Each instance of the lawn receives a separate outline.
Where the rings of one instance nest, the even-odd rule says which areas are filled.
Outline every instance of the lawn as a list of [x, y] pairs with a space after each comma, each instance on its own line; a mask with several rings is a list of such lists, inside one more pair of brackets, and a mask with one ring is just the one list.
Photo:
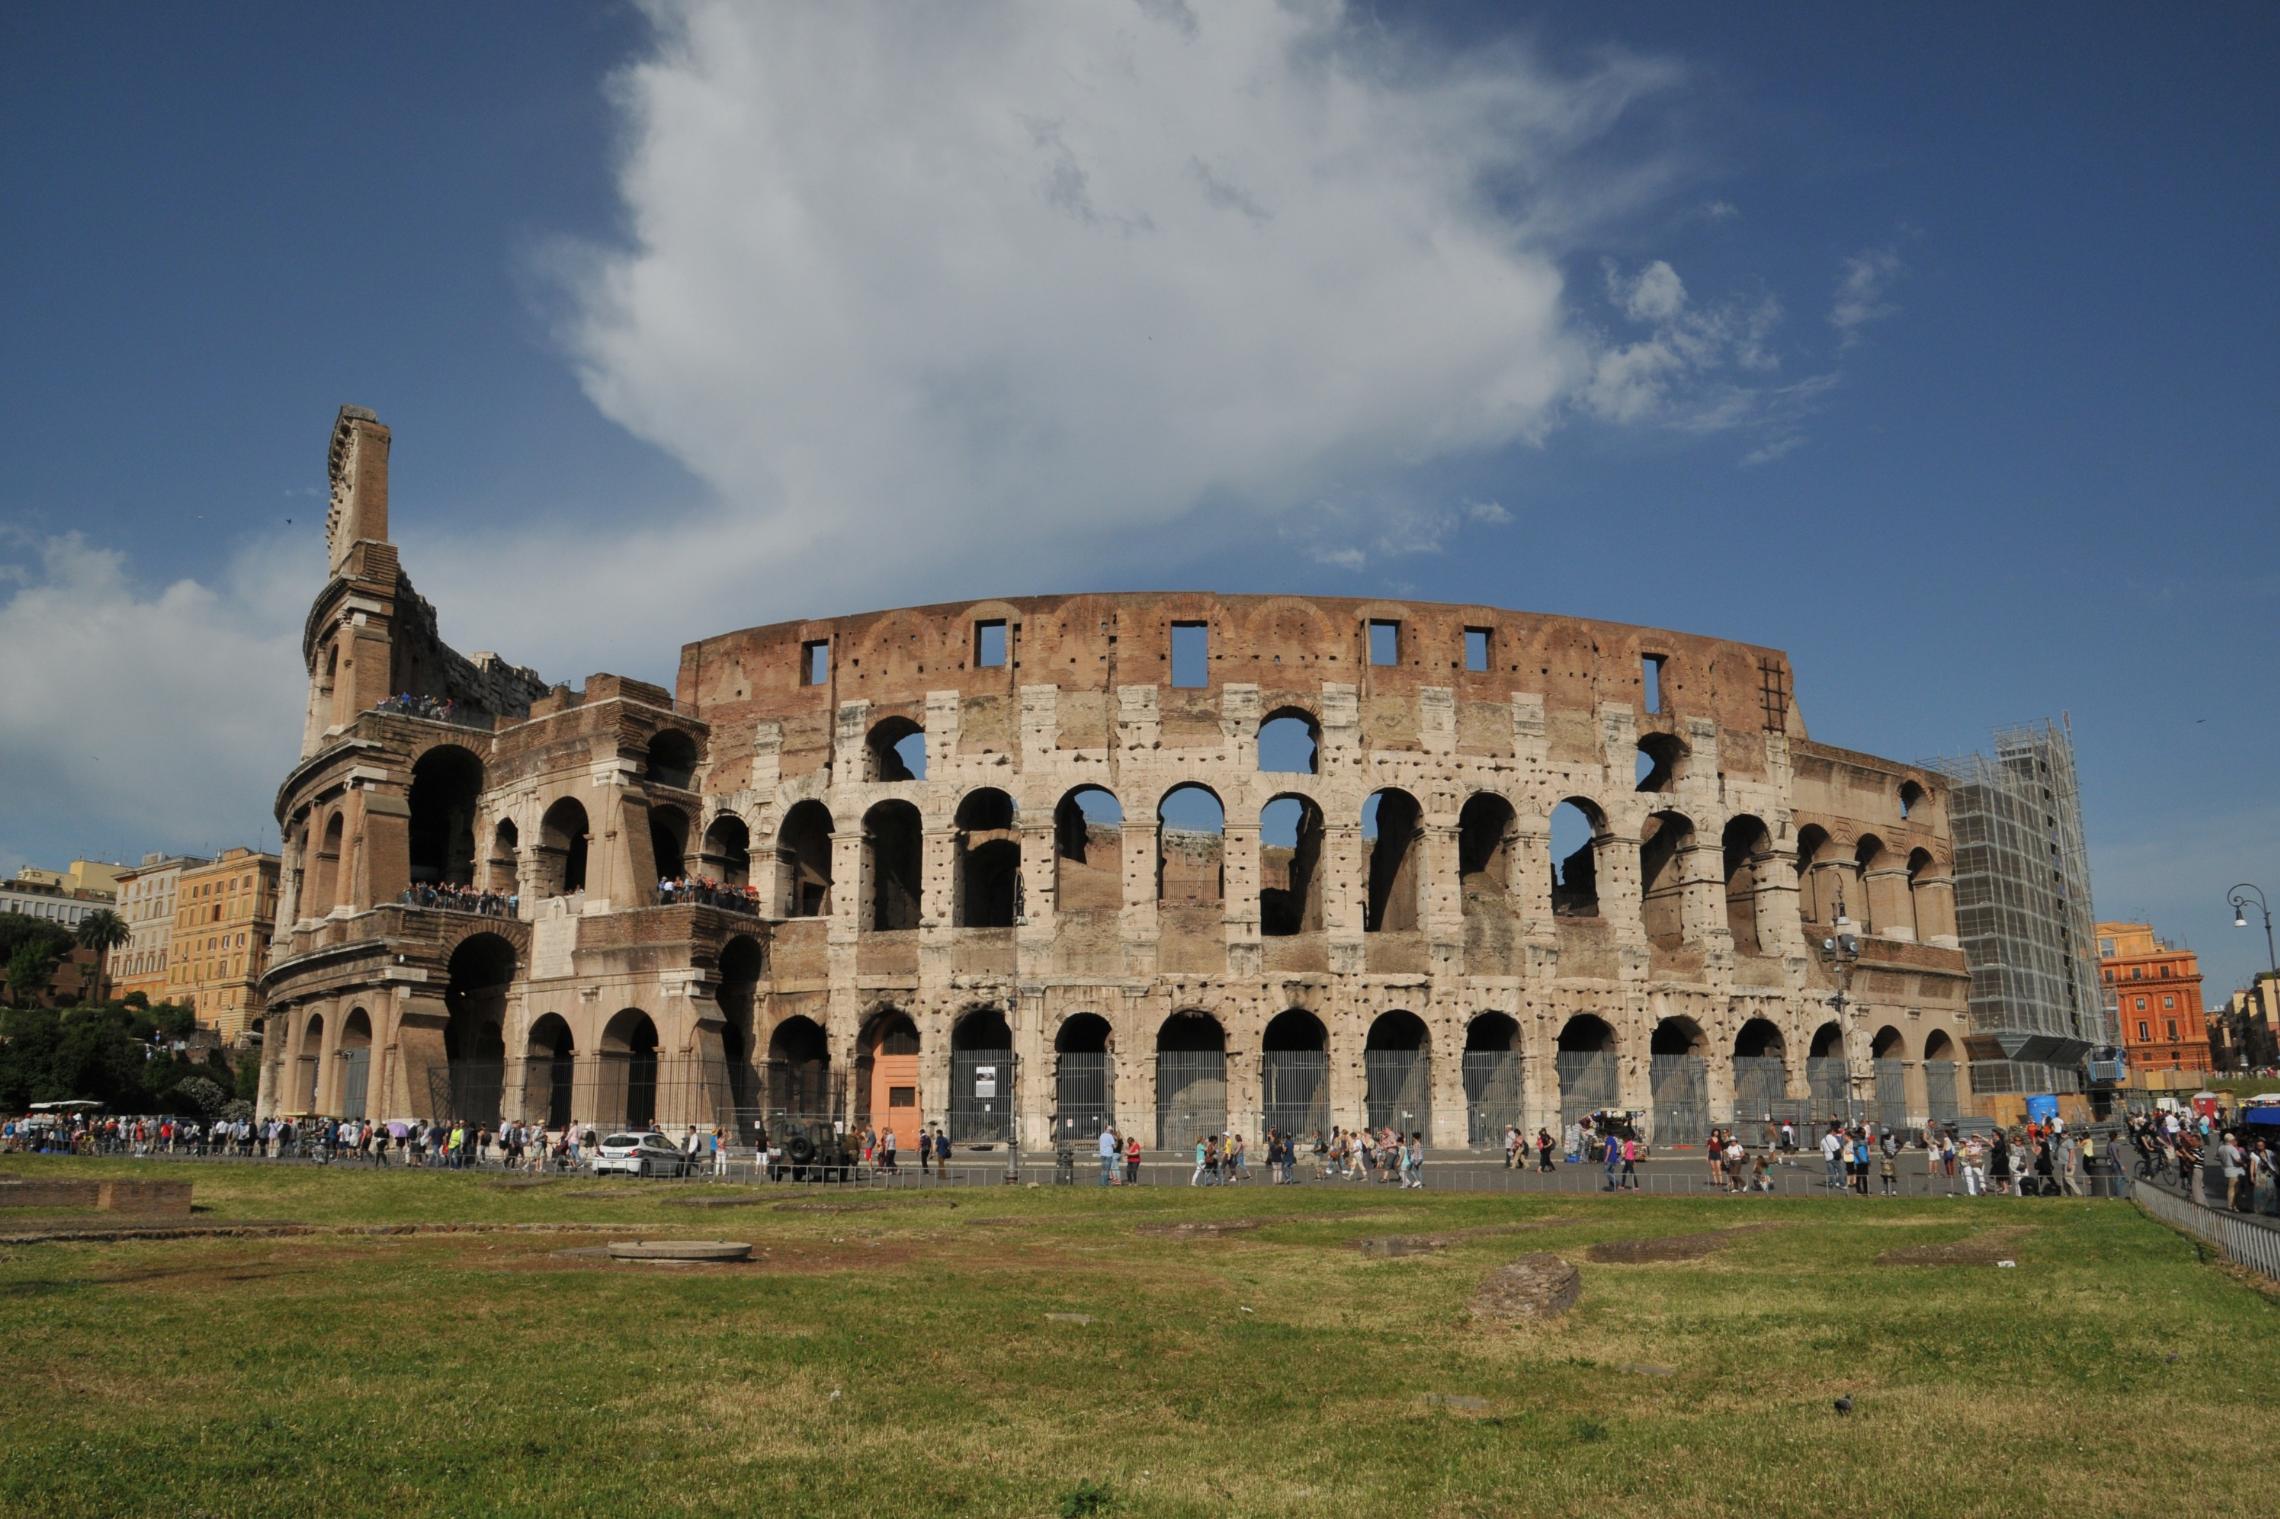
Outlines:
[[[901, 1195], [572, 1181], [521, 1190], [478, 1176], [13, 1160], [0, 1174], [186, 1176], [198, 1183], [199, 1222], [295, 1219], [329, 1228], [297, 1236], [0, 1247], [0, 1512], [47, 1515], [1181, 1515], [1800, 1514], [1974, 1516], [2269, 1512], [2269, 1479], [2254, 1461], [2212, 1459], [2211, 1430], [2263, 1428], [2279, 1404], [2264, 1366], [2280, 1307], [2126, 1205], [2058, 1201], [1505, 1197], [1338, 1188], [972, 1189]], [[1566, 1319], [1511, 1329], [1477, 1327], [1465, 1309], [1485, 1272], [1535, 1249], [1578, 1262], [1584, 1296]], [[609, 1237], [749, 1238], [767, 1258], [742, 1269], [615, 1266], [579, 1252]], [[1692, 1261], [1604, 1265], [1586, 1257], [1594, 1242], [1727, 1230], [1717, 1252]], [[1961, 1242], [1991, 1230], [2012, 1266], [1878, 1264], [1887, 1250]], [[612, 1231], [346, 1232], [372, 1222], [608, 1224]], [[1355, 1242], [1375, 1236], [1484, 1229], [1419, 1255], [1365, 1257]], [[725, 1209], [676, 1206], [691, 1195], [754, 1198]], [[1164, 1232], [1181, 1222], [1243, 1225], [1223, 1234]]]

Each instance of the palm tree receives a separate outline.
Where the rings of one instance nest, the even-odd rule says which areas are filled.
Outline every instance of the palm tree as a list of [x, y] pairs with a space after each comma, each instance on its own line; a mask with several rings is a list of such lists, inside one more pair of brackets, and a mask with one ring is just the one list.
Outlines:
[[130, 930], [127, 922], [111, 909], [101, 908], [87, 913], [76, 926], [75, 939], [79, 946], [98, 952], [95, 1005], [103, 1005], [109, 952], [130, 939]]

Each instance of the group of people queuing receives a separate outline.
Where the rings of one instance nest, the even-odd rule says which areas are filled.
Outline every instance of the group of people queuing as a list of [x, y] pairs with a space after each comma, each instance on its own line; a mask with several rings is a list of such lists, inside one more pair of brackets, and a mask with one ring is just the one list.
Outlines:
[[0, 1122], [0, 1152], [119, 1156], [228, 1155], [252, 1157], [264, 1142], [264, 1126], [247, 1118], [204, 1120], [189, 1118], [105, 1115], [57, 1120], [28, 1116]]
[[705, 905], [736, 912], [758, 914], [760, 910], [760, 892], [752, 884], [736, 885], [722, 882], [703, 876], [678, 875], [661, 877], [657, 884], [657, 905], [664, 906], [686, 904]]
[[418, 883], [406, 889], [399, 898], [403, 905], [457, 911], [486, 916], [511, 918], [519, 915], [519, 895], [478, 889], [468, 884], [444, 882], [440, 883]]
[[2138, 1157], [2135, 1174], [2141, 1178], [2176, 1183], [2186, 1196], [2235, 1212], [2280, 1216], [2280, 1158], [2270, 1137], [2248, 1134], [2246, 1126], [2228, 1127], [2206, 1113], [2183, 1113], [2173, 1109], [2150, 1113], [2133, 1113], [2128, 1120], [2128, 1138]]

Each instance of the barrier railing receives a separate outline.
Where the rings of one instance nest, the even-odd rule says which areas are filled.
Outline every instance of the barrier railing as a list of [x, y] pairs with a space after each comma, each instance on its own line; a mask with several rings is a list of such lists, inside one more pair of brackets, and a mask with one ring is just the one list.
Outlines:
[[2216, 1248], [2224, 1258], [2274, 1281], [2280, 1281], [2280, 1221], [2213, 1207], [2185, 1196], [2168, 1183], [2142, 1180], [2131, 1189], [2131, 1196], [2147, 1214]]

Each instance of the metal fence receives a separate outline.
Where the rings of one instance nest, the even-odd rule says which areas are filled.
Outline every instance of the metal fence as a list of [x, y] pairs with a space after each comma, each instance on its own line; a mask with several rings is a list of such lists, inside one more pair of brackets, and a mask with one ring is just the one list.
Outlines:
[[371, 1057], [370, 1047], [342, 1051], [340, 1114], [345, 1118], [360, 1119], [366, 1115]]
[[1160, 1148], [1179, 1149], [1192, 1145], [1197, 1136], [1218, 1135], [1226, 1130], [1228, 1113], [1224, 1053], [1219, 1051], [1159, 1051], [1157, 1058], [1157, 1143]]
[[1927, 1096], [1928, 1117], [1935, 1123], [1954, 1124], [1959, 1118], [1959, 1107], [1956, 1063], [1952, 1061], [1925, 1061], [1924, 1067]]
[[1523, 1071], [1520, 1055], [1507, 1051], [1467, 1051], [1462, 1057], [1462, 1076], [1467, 1108], [1467, 1144], [1477, 1148], [1501, 1149], [1506, 1125], [1519, 1125], [1524, 1106]]
[[1430, 1131], [1431, 1121], [1430, 1055], [1423, 1050], [1381, 1049], [1364, 1051], [1365, 1083], [1365, 1119], [1371, 1129], [1393, 1128], [1404, 1134]]
[[1650, 1057], [1651, 1106], [1649, 1137], [1657, 1144], [1692, 1143], [1701, 1140], [1708, 1130], [1707, 1062], [1703, 1057], [1690, 1055], [1655, 1055]]
[[1261, 1055], [1262, 1126], [1302, 1138], [1319, 1131], [1327, 1134], [1331, 1127], [1329, 1116], [1329, 1057], [1321, 1050], [1266, 1050]]
[[1001, 1143], [1011, 1140], [1014, 1104], [1013, 1057], [1010, 1049], [977, 1049], [953, 1048], [948, 1128], [953, 1141]]
[[1559, 1083], [1561, 1121], [1564, 1126], [1598, 1111], [1615, 1107], [1618, 1095], [1618, 1074], [1615, 1054], [1608, 1051], [1559, 1051], [1554, 1060]]
[[1794, 1122], [1802, 1117], [1805, 1104], [1792, 1099], [1787, 1094], [1788, 1074], [1784, 1058], [1774, 1057], [1735, 1057], [1733, 1061], [1734, 1077], [1734, 1118], [1737, 1124]]
[[2189, 1198], [2167, 1184], [2141, 1180], [2130, 1188], [2130, 1195], [2147, 1214], [2216, 1248], [2223, 1257], [2270, 1280], [2280, 1281], [2280, 1223], [2216, 1208]]
[[1114, 1116], [1113, 1056], [1105, 1052], [1070, 1052], [1058, 1054], [1055, 1087], [1056, 1139], [1097, 1139], [1103, 1126]]
[[1839, 1058], [1811, 1058], [1806, 1062], [1812, 1116], [1819, 1118], [1850, 1115], [1849, 1079], [1844, 1059]]
[[1910, 1116], [1907, 1110], [1906, 1087], [1906, 1063], [1898, 1060], [1878, 1059], [1873, 1062], [1873, 1099], [1863, 1117], [1882, 1126], [1897, 1128], [1908, 1126]]

